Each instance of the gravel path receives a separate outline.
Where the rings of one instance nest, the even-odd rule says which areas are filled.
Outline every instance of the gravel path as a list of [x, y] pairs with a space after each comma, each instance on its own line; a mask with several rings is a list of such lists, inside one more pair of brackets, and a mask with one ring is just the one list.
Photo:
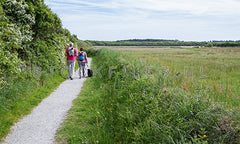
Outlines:
[[[22, 119], [12, 127], [12, 131], [6, 138], [4, 144], [53, 144], [55, 135], [57, 130], [60, 126], [64, 120], [68, 111], [72, 107], [72, 102], [79, 94], [83, 85], [83, 82], [87, 79], [85, 78], [79, 79], [78, 72], [75, 72], [73, 80], [67, 80], [60, 85], [50, 96], [46, 98], [33, 110], [31, 114], [28, 115]], [[91, 59], [89, 57], [89, 68], [91, 63]]]

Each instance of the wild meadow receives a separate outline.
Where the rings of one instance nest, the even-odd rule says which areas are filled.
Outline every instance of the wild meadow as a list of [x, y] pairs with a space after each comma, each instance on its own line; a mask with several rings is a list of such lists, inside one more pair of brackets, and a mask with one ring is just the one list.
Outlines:
[[[176, 86], [181, 87], [188, 92], [193, 92], [200, 89], [204, 89], [208, 91], [209, 95], [208, 99], [221, 103], [227, 107], [231, 108], [235, 108], [239, 109], [240, 99], [240, 48], [125, 48], [119, 48], [115, 47], [114, 49], [129, 54], [135, 58], [139, 59], [145, 63], [149, 66], [149, 71], [152, 68], [158, 69], [158, 71], [162, 69], [166, 69], [168, 73], [168, 77], [172, 77], [172, 81]], [[179, 79], [181, 79], [182, 83], [179, 83]]]
[[93, 59], [92, 69], [94, 70], [94, 76], [86, 81], [78, 98], [74, 101], [74, 105], [70, 111], [68, 117], [57, 134], [56, 139], [59, 143], [182, 143], [186, 144], [195, 143], [240, 143], [240, 115], [238, 110], [239, 102], [239, 94], [238, 90], [239, 82], [239, 49], [207, 49], [203, 48], [199, 49], [193, 48], [164, 49], [150, 48], [146, 49], [132, 48], [111, 48], [111, 50], [105, 48], [99, 49], [98, 53]]

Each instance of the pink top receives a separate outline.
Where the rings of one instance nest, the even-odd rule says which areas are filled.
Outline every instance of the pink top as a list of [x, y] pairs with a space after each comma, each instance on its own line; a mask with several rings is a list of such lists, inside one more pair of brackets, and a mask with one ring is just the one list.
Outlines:
[[75, 47], [74, 49], [74, 56], [69, 56], [68, 53], [68, 49], [73, 47], [70, 47], [66, 49], [67, 59], [68, 60], [76, 61], [75, 60], [75, 56], [77, 56], [77, 51]]

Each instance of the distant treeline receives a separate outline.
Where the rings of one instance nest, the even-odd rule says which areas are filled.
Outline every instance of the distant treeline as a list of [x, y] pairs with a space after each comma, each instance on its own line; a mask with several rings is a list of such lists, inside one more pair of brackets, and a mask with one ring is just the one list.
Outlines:
[[233, 40], [221, 41], [218, 40], [197, 42], [195, 41], [185, 41], [173, 40], [155, 39], [130, 39], [128, 40], [107, 41], [100, 41], [90, 40], [84, 41], [94, 46], [196, 46], [213, 47], [213, 46], [220, 47], [236, 47], [240, 46], [240, 40], [234, 41]]

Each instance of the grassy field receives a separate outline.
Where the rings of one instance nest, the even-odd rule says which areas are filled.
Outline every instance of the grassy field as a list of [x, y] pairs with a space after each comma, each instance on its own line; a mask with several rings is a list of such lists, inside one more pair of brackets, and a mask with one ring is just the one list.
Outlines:
[[[226, 73], [235, 72], [239, 72], [239, 67], [234, 67], [230, 72], [226, 69], [218, 70], [223, 67], [214, 63], [208, 63], [207, 58], [217, 63], [220, 61], [216, 55], [214, 60], [208, 53], [214, 53], [223, 57], [228, 57], [223, 52], [216, 49], [152, 49], [114, 48], [115, 51], [107, 49], [100, 49], [97, 55], [93, 58], [92, 67], [95, 75], [87, 80], [78, 98], [74, 100], [74, 105], [69, 112], [68, 117], [57, 134], [56, 138], [59, 143], [107, 143], [131, 143], [135, 144], [140, 143], [163, 143], [196, 144], [217, 143], [224, 144], [226, 143], [239, 144], [240, 140], [240, 114], [237, 106], [240, 102], [235, 102], [238, 98], [238, 91], [234, 91], [235, 83], [240, 82], [233, 76], [230, 84], [230, 77], [227, 82], [221, 76]], [[238, 58], [238, 49], [228, 50], [231, 54], [231, 58], [235, 57]], [[237, 62], [227, 59], [228, 64], [237, 65]], [[212, 74], [211, 67], [218, 71]], [[184, 75], [184, 70], [188, 71], [188, 74]], [[192, 76], [190, 76], [192, 66], [193, 70]], [[202, 73], [198, 71], [202, 67]]]
[[230, 108], [235, 108], [239, 109], [240, 101], [240, 48], [182, 48], [184, 47], [176, 48], [169, 48], [157, 47], [153, 48], [141, 47], [110, 47], [111, 49], [123, 52], [129, 54], [135, 58], [140, 59], [147, 65], [151, 66], [155, 68], [163, 68], [167, 69], [169, 73], [168, 76], [175, 77], [178, 72], [181, 73], [177, 76], [182, 78], [182, 83], [178, 83], [180, 78], [175, 78], [173, 82], [179, 87], [179, 86], [190, 92], [201, 89], [207, 89], [209, 93], [209, 98], [217, 102], [222, 102], [226, 106]]

